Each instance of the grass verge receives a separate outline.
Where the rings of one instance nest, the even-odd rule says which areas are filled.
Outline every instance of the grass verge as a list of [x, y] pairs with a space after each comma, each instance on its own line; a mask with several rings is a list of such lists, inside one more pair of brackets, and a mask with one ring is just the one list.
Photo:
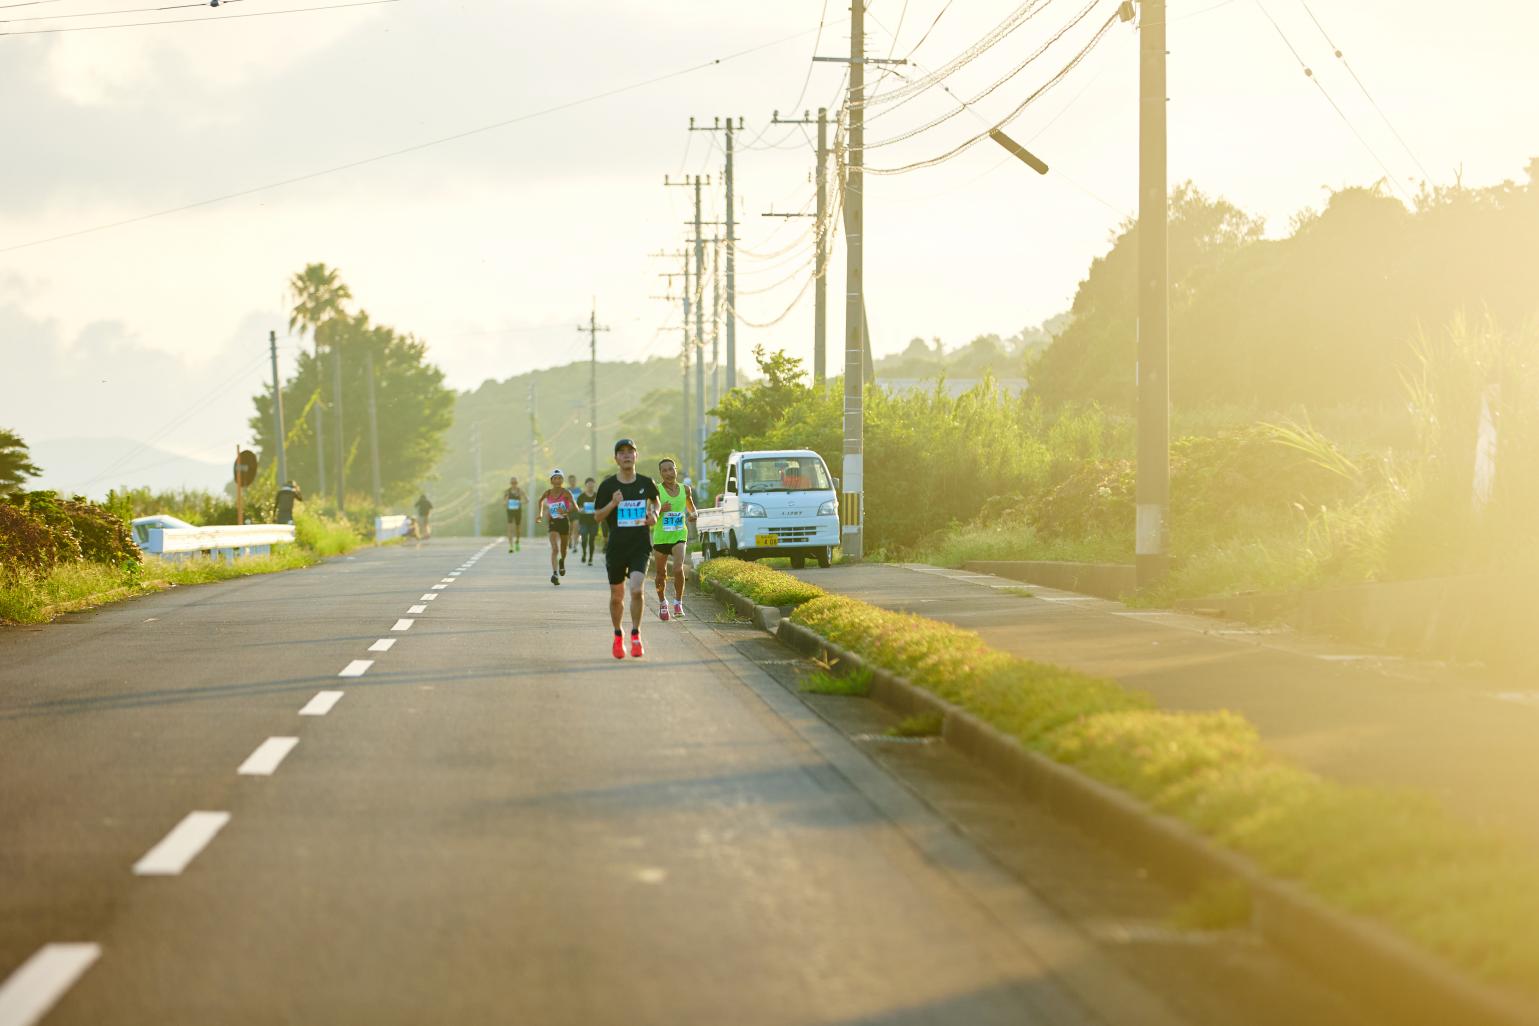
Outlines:
[[776, 607], [793, 606], [827, 595], [822, 589], [786, 574], [755, 563], [724, 557], [705, 561], [699, 568], [699, 576], [704, 583], [717, 585], [749, 598], [757, 604]]
[[271, 555], [246, 557], [230, 562], [201, 557], [170, 561], [147, 556], [141, 564], [114, 565], [85, 561], [60, 564], [47, 573], [23, 573], [0, 580], [0, 623], [31, 624], [47, 622], [64, 613], [89, 608], [173, 586], [201, 584], [260, 574], [265, 574], [309, 566], [326, 557], [344, 554], [366, 544], [345, 521], [301, 514], [296, 520], [296, 544], [274, 546]]
[[867, 668], [862, 667], [845, 674], [835, 674], [828, 670], [819, 670], [801, 677], [799, 688], [802, 692], [815, 694], [862, 697], [869, 696], [872, 686], [873, 672]]
[[[826, 595], [800, 603], [791, 620], [989, 722], [1032, 749], [1138, 798], [1249, 858], [1277, 878], [1293, 880], [1339, 909], [1372, 918], [1478, 977], [1539, 995], [1539, 869], [1528, 850], [1495, 832], [1459, 819], [1430, 795], [1342, 786], [1267, 754], [1250, 722], [1232, 713], [1175, 713], [1156, 710], [1149, 699], [1108, 680], [1014, 657], [990, 648], [975, 633], [917, 616], [892, 612], [847, 597]], [[1193, 920], [1219, 920], [1236, 913], [1218, 896], [1192, 912]], [[760, 578], [754, 586], [767, 592], [774, 583]]]

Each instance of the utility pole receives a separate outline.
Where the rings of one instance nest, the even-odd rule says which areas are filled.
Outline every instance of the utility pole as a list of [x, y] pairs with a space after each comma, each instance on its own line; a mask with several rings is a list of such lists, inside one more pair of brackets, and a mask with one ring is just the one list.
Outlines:
[[341, 349], [334, 340], [332, 346], [333, 391], [335, 408], [336, 466], [334, 476], [336, 484], [336, 504], [339, 513], [344, 511], [345, 503], [346, 470], [345, 463], [346, 456], [343, 429], [342, 378]]
[[377, 512], [382, 507], [381, 480], [381, 471], [374, 368], [371, 349], [365, 349], [365, 370], [367, 381], [367, 408], [370, 435], [371, 479], [373, 503]]
[[286, 460], [286, 446], [284, 422], [283, 399], [279, 374], [275, 331], [270, 331], [269, 337], [273, 390], [273, 409], [275, 424], [277, 471], [277, 486], [281, 488], [288, 480]]
[[476, 423], [472, 428], [472, 445], [474, 457], [473, 495], [474, 523], [474, 536], [480, 538], [483, 533], [483, 513], [480, 490], [482, 471], [480, 423]]
[[[536, 462], [537, 450], [536, 385], [532, 376], [528, 388], [528, 396], [527, 400], [529, 424], [528, 474], [527, 479], [530, 488], [534, 488], [538, 479], [536, 475]], [[529, 526], [529, 538], [535, 538], [535, 527], [532, 515], [526, 519]]]
[[597, 376], [596, 337], [598, 332], [612, 330], [608, 327], [596, 325], [596, 298], [595, 296], [590, 312], [590, 323], [586, 327], [579, 325], [577, 329], [580, 332], [586, 331], [590, 337], [590, 401], [589, 406], [590, 426], [590, 468], [592, 474], [596, 479], [598, 475], [597, 422]]
[[[719, 342], [721, 311], [721, 284], [720, 261], [722, 240], [718, 237], [712, 239], [712, 296], [711, 373], [710, 408], [715, 409], [720, 403], [720, 363]], [[708, 426], [708, 430], [714, 426], [714, 418], [712, 424]]]
[[[689, 372], [692, 348], [700, 349], [703, 329], [703, 311], [697, 298], [694, 304], [696, 323], [694, 340], [691, 339], [690, 324], [691, 302], [702, 289], [703, 260], [701, 186], [710, 184], [709, 176], [703, 179], [698, 175], [679, 183], [674, 183], [665, 175], [665, 186], [692, 186], [694, 194], [694, 234], [695, 280], [693, 292], [690, 285], [689, 253], [684, 254], [683, 327], [683, 349], [681, 358], [683, 441], [678, 464], [686, 476], [699, 462], [693, 447], [696, 433], [691, 424]], [[704, 410], [703, 398], [704, 376], [697, 352], [697, 419], [702, 425]], [[697, 130], [691, 118], [691, 130]]]
[[696, 371], [695, 406], [695, 427], [693, 456], [694, 480], [698, 482], [705, 479], [705, 408], [704, 341], [704, 254], [701, 217], [701, 179], [697, 176], [694, 183], [695, 215], [694, 223], [695, 283], [695, 367]]
[[[806, 111], [801, 119], [791, 120], [779, 118], [778, 111], [774, 112], [772, 123], [791, 125], [818, 125], [816, 176], [815, 238], [814, 287], [814, 359], [813, 374], [815, 387], [822, 387], [826, 381], [826, 326], [827, 320], [826, 265], [828, 237], [826, 180], [827, 146], [827, 108], [819, 108], [815, 122]], [[801, 213], [770, 213], [761, 216], [791, 218], [809, 216]]]
[[727, 116], [724, 121], [718, 115], [711, 126], [696, 126], [694, 117], [690, 118], [689, 131], [724, 131], [725, 166], [724, 171], [726, 247], [726, 389], [729, 391], [736, 387], [736, 312], [735, 257], [734, 131], [744, 128], [744, 119], [739, 117], [735, 125], [731, 116]]
[[1143, 0], [1140, 25], [1140, 159], [1138, 359], [1136, 373], [1138, 396], [1138, 445], [1136, 475], [1136, 565], [1138, 585], [1142, 588], [1157, 582], [1168, 570], [1169, 442], [1169, 380], [1167, 95], [1166, 0]]

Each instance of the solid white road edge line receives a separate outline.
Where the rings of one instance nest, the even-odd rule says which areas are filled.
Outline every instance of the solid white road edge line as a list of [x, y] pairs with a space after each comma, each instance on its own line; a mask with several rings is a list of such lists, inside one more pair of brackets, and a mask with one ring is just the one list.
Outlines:
[[50, 943], [43, 946], [15, 971], [0, 987], [0, 1026], [31, 1026], [43, 1017], [101, 955], [101, 946], [90, 943]]
[[369, 647], [368, 651], [375, 652], [382, 652], [389, 651], [396, 642], [397, 639], [389, 638], [383, 638], [376, 641]]
[[338, 674], [339, 677], [360, 677], [364, 675], [370, 667], [374, 664], [374, 660], [353, 660], [342, 670]]
[[323, 716], [328, 714], [345, 693], [341, 691], [326, 690], [318, 692], [299, 712], [300, 716]]
[[137, 875], [179, 875], [229, 821], [232, 814], [222, 811], [195, 811], [190, 813], [172, 829], [170, 833], [135, 864], [132, 871]]
[[403, 618], [396, 621], [392, 628], [393, 631], [404, 631], [410, 628], [415, 621], [412, 619], [405, 619]]

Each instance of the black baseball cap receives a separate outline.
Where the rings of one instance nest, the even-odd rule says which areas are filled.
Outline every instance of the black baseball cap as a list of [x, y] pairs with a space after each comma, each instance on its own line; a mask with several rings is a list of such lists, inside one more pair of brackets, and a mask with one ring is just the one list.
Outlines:
[[638, 448], [635, 443], [631, 438], [621, 438], [615, 442], [614, 451], [617, 452], [624, 448], [628, 447], [634, 449]]

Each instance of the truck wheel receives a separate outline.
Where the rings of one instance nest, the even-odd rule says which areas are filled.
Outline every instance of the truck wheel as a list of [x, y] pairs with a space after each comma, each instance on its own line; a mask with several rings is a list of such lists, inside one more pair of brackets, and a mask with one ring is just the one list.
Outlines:
[[805, 554], [797, 553], [790, 556], [791, 567], [795, 570], [801, 570], [805, 568], [806, 562]]
[[830, 567], [832, 562], [832, 554], [831, 547], [825, 547], [817, 551], [817, 561], [820, 568], [826, 569]]

